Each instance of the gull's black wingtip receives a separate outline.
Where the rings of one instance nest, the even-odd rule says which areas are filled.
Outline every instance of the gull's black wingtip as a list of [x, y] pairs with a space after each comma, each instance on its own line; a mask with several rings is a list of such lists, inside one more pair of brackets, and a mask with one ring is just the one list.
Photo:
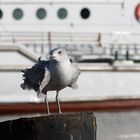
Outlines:
[[42, 61], [41, 60], [41, 55], [38, 59], [38, 62]]

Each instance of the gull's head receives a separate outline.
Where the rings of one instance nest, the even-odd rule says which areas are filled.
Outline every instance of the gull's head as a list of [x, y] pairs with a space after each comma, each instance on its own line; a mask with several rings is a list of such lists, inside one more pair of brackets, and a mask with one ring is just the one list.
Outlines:
[[69, 58], [65, 49], [60, 47], [58, 48], [56, 48], [51, 51], [50, 52], [50, 60], [54, 62], [62, 62], [68, 60], [69, 62]]

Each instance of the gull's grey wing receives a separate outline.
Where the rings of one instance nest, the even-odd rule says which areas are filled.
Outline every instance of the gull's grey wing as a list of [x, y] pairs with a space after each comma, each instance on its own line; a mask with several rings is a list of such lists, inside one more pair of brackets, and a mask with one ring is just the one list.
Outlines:
[[24, 82], [25, 83], [21, 84], [21, 88], [26, 89], [32, 89], [36, 91], [39, 91], [40, 86], [43, 81], [44, 83], [44, 76], [45, 78], [46, 79], [48, 80], [46, 80], [45, 81], [48, 82], [50, 79], [50, 74], [48, 69], [49, 65], [50, 62], [48, 61], [43, 61], [39, 59], [38, 61], [32, 68], [26, 69], [22, 71], [23, 73]]
[[47, 85], [50, 80], [51, 76], [50, 72], [46, 66], [45, 68], [45, 72], [44, 77], [40, 85], [40, 90], [41, 92], [46, 85]]
[[71, 82], [68, 86], [74, 89], [76, 89], [78, 87], [76, 83], [78, 78], [80, 74], [80, 71], [77, 67], [73, 66], [73, 76]]

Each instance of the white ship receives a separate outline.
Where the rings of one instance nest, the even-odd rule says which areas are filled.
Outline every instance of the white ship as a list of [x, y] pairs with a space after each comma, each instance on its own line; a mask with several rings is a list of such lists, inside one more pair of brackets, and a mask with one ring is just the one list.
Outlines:
[[[109, 101], [121, 99], [126, 101], [126, 108], [129, 102], [129, 99], [138, 99], [140, 96], [140, 89], [139, 85], [140, 81], [139, 74], [135, 72], [140, 70], [139, 63], [134, 64], [134, 62], [139, 62], [140, 60], [140, 4], [139, 0], [86, 0], [88, 1], [80, 0], [40, 0], [1, 0], [0, 3], [0, 73], [1, 77], [0, 84], [1, 85], [0, 92], [0, 100], [1, 106], [6, 103], [38, 103], [43, 101], [38, 99], [35, 92], [31, 91], [22, 91], [20, 84], [22, 81], [22, 73], [18, 71], [26, 67], [34, 64], [39, 55], [46, 57], [49, 50], [54, 47], [60, 46], [65, 47], [74, 58], [79, 61], [92, 60], [114, 60], [124, 61], [129, 59], [128, 63], [121, 65], [117, 63], [112, 64], [104, 63], [99, 65], [89, 64], [77, 64], [83, 72], [80, 77], [78, 82], [79, 86], [78, 90], [73, 91], [70, 89], [63, 90], [60, 96], [60, 100], [63, 102], [84, 102], [92, 101], [92, 103], [96, 103], [98, 101]], [[51, 102], [55, 101], [55, 93], [49, 93], [48, 95]], [[140, 105], [133, 104], [132, 107], [136, 107]]]
[[[80, 56], [97, 54], [97, 59], [101, 53], [103, 58], [106, 58], [109, 54], [111, 59], [117, 50], [121, 54], [120, 59], [125, 59], [126, 50], [129, 50], [130, 55], [137, 55], [133, 58], [130, 59], [139, 60], [139, 37], [140, 33], [139, 28], [140, 24], [139, 20], [140, 16], [140, 4], [138, 0], [90, 0], [86, 1], [76, 0], [78, 1], [70, 0], [40, 0], [0, 0], [0, 43], [4, 44], [9, 43], [16, 44], [32, 48], [35, 51], [43, 55], [48, 52], [49, 47], [63, 46], [67, 48], [74, 56], [78, 58]], [[96, 48], [101, 46], [104, 48]], [[80, 59], [86, 59], [83, 57]]]

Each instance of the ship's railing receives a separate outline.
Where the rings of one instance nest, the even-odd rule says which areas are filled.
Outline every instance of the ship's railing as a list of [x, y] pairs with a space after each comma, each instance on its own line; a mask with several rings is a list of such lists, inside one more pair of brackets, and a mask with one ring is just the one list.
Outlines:
[[[129, 59], [125, 57], [139, 59], [140, 57], [140, 43], [128, 42], [118, 42], [110, 43], [112, 42], [105, 43], [102, 39], [102, 35], [106, 35], [105, 34], [97, 33], [72, 33], [66, 32], [68, 33], [47, 32], [49, 33], [43, 32], [35, 32], [37, 33], [31, 32], [1, 32], [0, 35], [0, 44], [11, 43], [12, 43], [24, 46], [29, 49], [41, 55], [42, 56], [47, 56], [48, 53], [51, 48], [58, 47], [65, 47], [68, 51], [70, 55], [75, 57], [77, 59], [81, 58], [81, 56], [88, 55], [93, 55], [98, 58], [107, 58], [114, 59], [116, 58], [121, 60], [122, 59]], [[109, 35], [111, 39], [112, 34], [107, 34]], [[134, 35], [138, 37], [140, 35]]]
[[63, 33], [51, 32], [46, 33], [40, 32], [1, 32], [0, 35], [0, 43], [18, 43], [43, 43], [48, 43], [52, 42], [57, 43], [72, 43], [70, 42], [77, 43], [82, 43], [80, 42], [87, 43], [91, 43], [95, 42], [99, 40], [100, 34], [98, 33], [82, 33], [84, 34], [78, 33]]
[[[89, 59], [91, 55], [92, 59], [94, 55], [94, 58], [106, 58], [115, 59], [115, 57], [120, 60], [131, 59], [140, 59], [140, 44], [136, 44], [132, 43], [133, 44], [121, 43], [117, 43], [103, 44], [102, 47], [99, 47], [98, 43], [94, 42], [96, 43], [89, 44], [85, 44], [79, 43], [80, 44], [72, 43], [51, 43], [51, 48], [60, 47], [65, 47], [71, 56], [75, 57], [77, 59], [84, 58], [82, 57], [88, 56]], [[42, 56], [47, 56], [48, 53], [50, 48], [50, 45], [45, 43], [32, 43], [28, 44], [24, 44], [24, 46], [30, 49], [36, 53], [38, 53]]]
[[[99, 33], [72, 33], [66, 32], [68, 33], [47, 32], [49, 33], [43, 32], [45, 33], [39, 32], [1, 32], [0, 35], [0, 44], [7, 44], [12, 43], [24, 46], [34, 52], [38, 53], [42, 56], [43, 55], [47, 56], [46, 55], [51, 48], [60, 46], [61, 47], [66, 47], [70, 52], [74, 53], [78, 46], [78, 48], [82, 46], [82, 44], [87, 45], [88, 45], [87, 49], [86, 49], [82, 47], [84, 49], [84, 53], [85, 52], [89, 51], [87, 50], [90, 46], [87, 44], [96, 44], [96, 46], [100, 46], [101, 45], [100, 41], [101, 37], [101, 34]], [[80, 52], [76, 52], [76, 56], [78, 53]], [[80, 50], [81, 52], [81, 49]]]

